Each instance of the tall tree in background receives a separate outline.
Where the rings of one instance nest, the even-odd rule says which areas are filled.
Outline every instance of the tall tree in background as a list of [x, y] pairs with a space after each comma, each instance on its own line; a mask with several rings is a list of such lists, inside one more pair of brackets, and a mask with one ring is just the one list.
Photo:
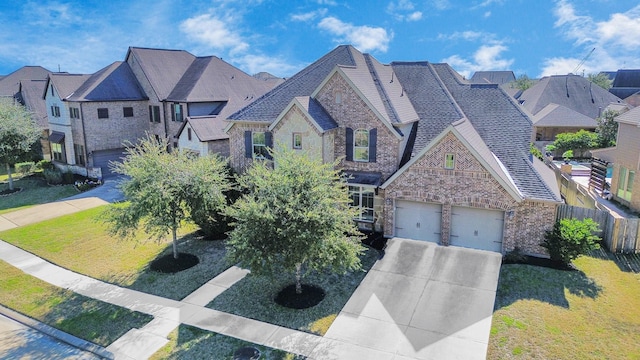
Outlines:
[[196, 203], [211, 212], [220, 211], [226, 204], [224, 192], [229, 189], [225, 162], [216, 156], [206, 157], [198, 157], [177, 151], [170, 153], [166, 151], [167, 143], [158, 141], [149, 136], [137, 145], [127, 148], [127, 155], [122, 163], [114, 163], [112, 167], [115, 172], [128, 176], [120, 185], [128, 202], [111, 206], [106, 212], [106, 221], [111, 224], [110, 231], [121, 238], [130, 237], [141, 227], [149, 234], [160, 239], [172, 233], [174, 259], [178, 259], [177, 240], [177, 231], [183, 221], [190, 220], [191, 206]]
[[516, 79], [514, 83], [514, 87], [523, 91], [526, 90], [532, 86], [533, 86], [534, 82], [525, 74], [523, 74]]
[[600, 117], [596, 118], [597, 124], [596, 132], [598, 136], [598, 147], [603, 148], [615, 146], [616, 142], [618, 127], [618, 123], [614, 120], [618, 113], [617, 111], [611, 110], [606, 110]]
[[228, 209], [228, 214], [235, 219], [235, 228], [230, 233], [227, 241], [228, 255], [233, 262], [240, 262], [254, 273], [272, 274], [283, 269], [295, 274], [296, 293], [302, 293], [301, 279], [305, 269], [321, 270], [328, 268], [336, 272], [358, 269], [361, 265], [358, 255], [363, 251], [358, 231], [353, 221], [358, 210], [351, 208], [346, 182], [334, 168], [336, 164], [324, 164], [319, 160], [312, 159], [305, 154], [301, 155], [279, 146], [273, 153], [275, 168], [265, 161], [258, 161], [239, 179], [240, 185], [248, 189], [247, 193]]
[[11, 167], [16, 163], [24, 160], [31, 152], [32, 148], [41, 136], [42, 130], [33, 119], [31, 114], [24, 106], [15, 103], [13, 99], [9, 98], [0, 98], [0, 163], [4, 163], [8, 174], [9, 190], [14, 190], [14, 185], [11, 171]]
[[613, 83], [613, 81], [604, 73], [600, 73], [596, 74], [592, 73], [593, 74], [588, 74], [588, 81], [589, 81], [599, 86], [608, 91], [611, 87]]

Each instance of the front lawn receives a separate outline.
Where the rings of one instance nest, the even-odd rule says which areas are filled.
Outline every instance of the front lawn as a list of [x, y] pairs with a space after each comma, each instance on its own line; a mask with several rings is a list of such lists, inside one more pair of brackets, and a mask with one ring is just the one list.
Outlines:
[[235, 351], [243, 347], [253, 347], [259, 350], [261, 354], [260, 359], [271, 360], [293, 360], [301, 358], [295, 355], [279, 350], [269, 348], [222, 335], [186, 325], [181, 325], [169, 335], [169, 343], [157, 352], [151, 358], [152, 360], [167, 359], [232, 359]]
[[361, 257], [363, 266], [362, 270], [354, 272], [349, 272], [344, 275], [327, 273], [312, 273], [303, 278], [303, 283], [315, 285], [321, 287], [326, 293], [324, 300], [316, 306], [310, 308], [297, 310], [284, 307], [277, 304], [274, 300], [277, 294], [281, 289], [294, 282], [293, 274], [281, 272], [273, 277], [261, 276], [250, 274], [214, 299], [207, 307], [226, 312], [293, 329], [324, 335], [333, 321], [379, 256], [378, 252], [372, 249], [368, 249]]
[[5, 306], [23, 314], [78, 337], [102, 346], [107, 346], [133, 328], [140, 328], [147, 324], [152, 318], [151, 316], [82, 296], [67, 290], [56, 287], [29, 275], [3, 261], [0, 261], [0, 303]]
[[488, 353], [488, 359], [640, 359], [640, 274], [622, 270], [625, 266], [619, 266], [613, 261], [604, 256], [590, 256], [577, 259], [574, 264], [580, 271], [564, 271], [528, 265], [503, 265], [500, 274]]
[[[22, 188], [22, 191], [0, 197], [0, 214], [39, 204], [48, 203], [77, 194], [78, 192], [73, 185], [67, 185], [49, 186], [44, 179], [35, 175], [14, 180], [14, 188]], [[0, 182], [0, 191], [7, 190], [9, 186], [5, 178], [5, 182]]]
[[107, 231], [107, 225], [99, 221], [106, 207], [103, 206], [50, 220], [2, 232], [0, 234], [1, 239], [65, 268], [108, 282], [121, 286], [177, 300], [181, 299], [230, 266], [223, 261], [225, 251], [222, 241], [199, 241], [193, 233], [196, 228], [187, 226], [181, 233], [179, 251], [199, 256], [200, 263], [192, 268], [175, 274], [164, 274], [149, 270], [149, 262], [171, 251], [170, 240], [159, 242], [148, 240], [142, 233], [135, 240], [120, 240], [109, 235]]

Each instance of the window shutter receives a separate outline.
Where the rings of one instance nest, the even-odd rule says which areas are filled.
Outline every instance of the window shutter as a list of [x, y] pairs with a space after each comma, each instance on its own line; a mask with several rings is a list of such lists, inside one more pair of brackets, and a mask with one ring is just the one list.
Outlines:
[[176, 121], [175, 114], [175, 104], [171, 104], [170, 108], [171, 110], [172, 117], [172, 121]]
[[[272, 133], [270, 132], [265, 132], [265, 144], [268, 149], [272, 149], [273, 145]], [[272, 158], [271, 154], [267, 154], [266, 157], [267, 159], [272, 160]]]
[[149, 118], [150, 122], [153, 122], [153, 110], [151, 105], [149, 105]]
[[349, 161], [353, 161], [353, 148], [354, 142], [353, 129], [351, 128], [346, 128], [346, 160]]
[[250, 131], [245, 131], [244, 135], [245, 145], [245, 157], [248, 158], [252, 158], [253, 156], [253, 149], [252, 136], [252, 132]]
[[377, 130], [376, 128], [369, 130], [369, 162], [376, 162], [377, 142]]
[[184, 120], [183, 105], [181, 104], [179, 105], [180, 113], [180, 117], [179, 121], [182, 122]]

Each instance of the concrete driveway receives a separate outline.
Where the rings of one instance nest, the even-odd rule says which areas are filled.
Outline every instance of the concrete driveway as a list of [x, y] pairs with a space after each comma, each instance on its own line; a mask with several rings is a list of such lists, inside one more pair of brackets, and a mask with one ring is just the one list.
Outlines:
[[395, 238], [389, 240], [385, 256], [374, 265], [329, 329], [324, 337], [376, 350], [380, 359], [404, 360], [411, 359], [485, 359], [488, 345], [494, 303], [502, 255], [492, 252], [455, 247], [444, 247], [431, 243]]

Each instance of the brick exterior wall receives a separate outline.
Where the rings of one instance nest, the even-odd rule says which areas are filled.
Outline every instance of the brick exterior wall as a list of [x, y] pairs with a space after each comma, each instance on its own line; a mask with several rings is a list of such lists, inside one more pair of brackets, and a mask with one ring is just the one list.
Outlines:
[[[317, 94], [316, 98], [333, 119], [338, 123], [339, 127], [335, 132], [334, 151], [335, 156], [343, 158], [340, 164], [343, 169], [357, 171], [380, 172], [385, 180], [398, 169], [400, 158], [400, 140], [381, 121], [343, 78], [337, 72]], [[377, 129], [377, 153], [376, 162], [360, 162], [344, 160], [346, 153], [346, 133], [344, 129], [348, 127], [354, 129]], [[336, 93], [340, 93], [341, 102], [336, 103]]]
[[268, 132], [269, 123], [261, 124], [251, 124], [235, 123], [228, 132], [229, 137], [230, 157], [230, 164], [233, 169], [240, 173], [244, 172], [253, 162], [253, 158], [245, 158], [245, 148], [244, 137], [245, 131], [251, 131]]
[[[148, 129], [148, 108], [147, 101], [132, 101], [128, 102], [93, 102], [83, 103], [81, 109], [81, 115], [84, 121], [86, 141], [86, 152], [123, 148], [123, 142], [137, 143], [138, 139], [145, 137], [145, 133]], [[98, 119], [97, 108], [107, 108], [109, 117], [105, 119]], [[134, 117], [124, 117], [123, 112], [123, 107], [133, 107]], [[78, 128], [79, 133], [74, 135], [74, 137], [81, 134], [80, 126]], [[80, 123], [79, 119], [73, 122]], [[79, 144], [83, 143], [75, 141]]]
[[[159, 136], [163, 140], [166, 134], [165, 125], [165, 104], [161, 102], [147, 78], [145, 74], [135, 58], [135, 56], [131, 56], [127, 59], [130, 67], [146, 95], [150, 98], [146, 103], [147, 107], [146, 112], [147, 129], [150, 134]], [[148, 106], [160, 106], [160, 116], [161, 118], [160, 123], [151, 123], [149, 120], [149, 113]]]
[[[555, 218], [555, 204], [535, 203], [529, 201], [517, 202], [498, 182], [452, 133], [448, 133], [444, 138], [397, 178], [385, 190], [385, 195], [383, 219], [385, 236], [389, 237], [393, 236], [394, 204], [396, 200], [410, 200], [442, 204], [441, 237], [440, 244], [449, 245], [452, 206], [463, 206], [508, 211], [505, 217], [503, 236], [503, 252], [511, 251], [517, 245], [523, 251], [534, 254], [544, 254], [544, 250], [537, 245], [543, 238], [545, 230], [552, 226]], [[455, 153], [455, 169], [449, 171], [443, 167], [446, 153]]]
[[221, 157], [228, 158], [230, 155], [229, 139], [223, 139], [223, 140], [219, 140], [211, 141], [207, 142], [208, 153], [211, 154], [215, 154], [213, 153], [220, 155]]

